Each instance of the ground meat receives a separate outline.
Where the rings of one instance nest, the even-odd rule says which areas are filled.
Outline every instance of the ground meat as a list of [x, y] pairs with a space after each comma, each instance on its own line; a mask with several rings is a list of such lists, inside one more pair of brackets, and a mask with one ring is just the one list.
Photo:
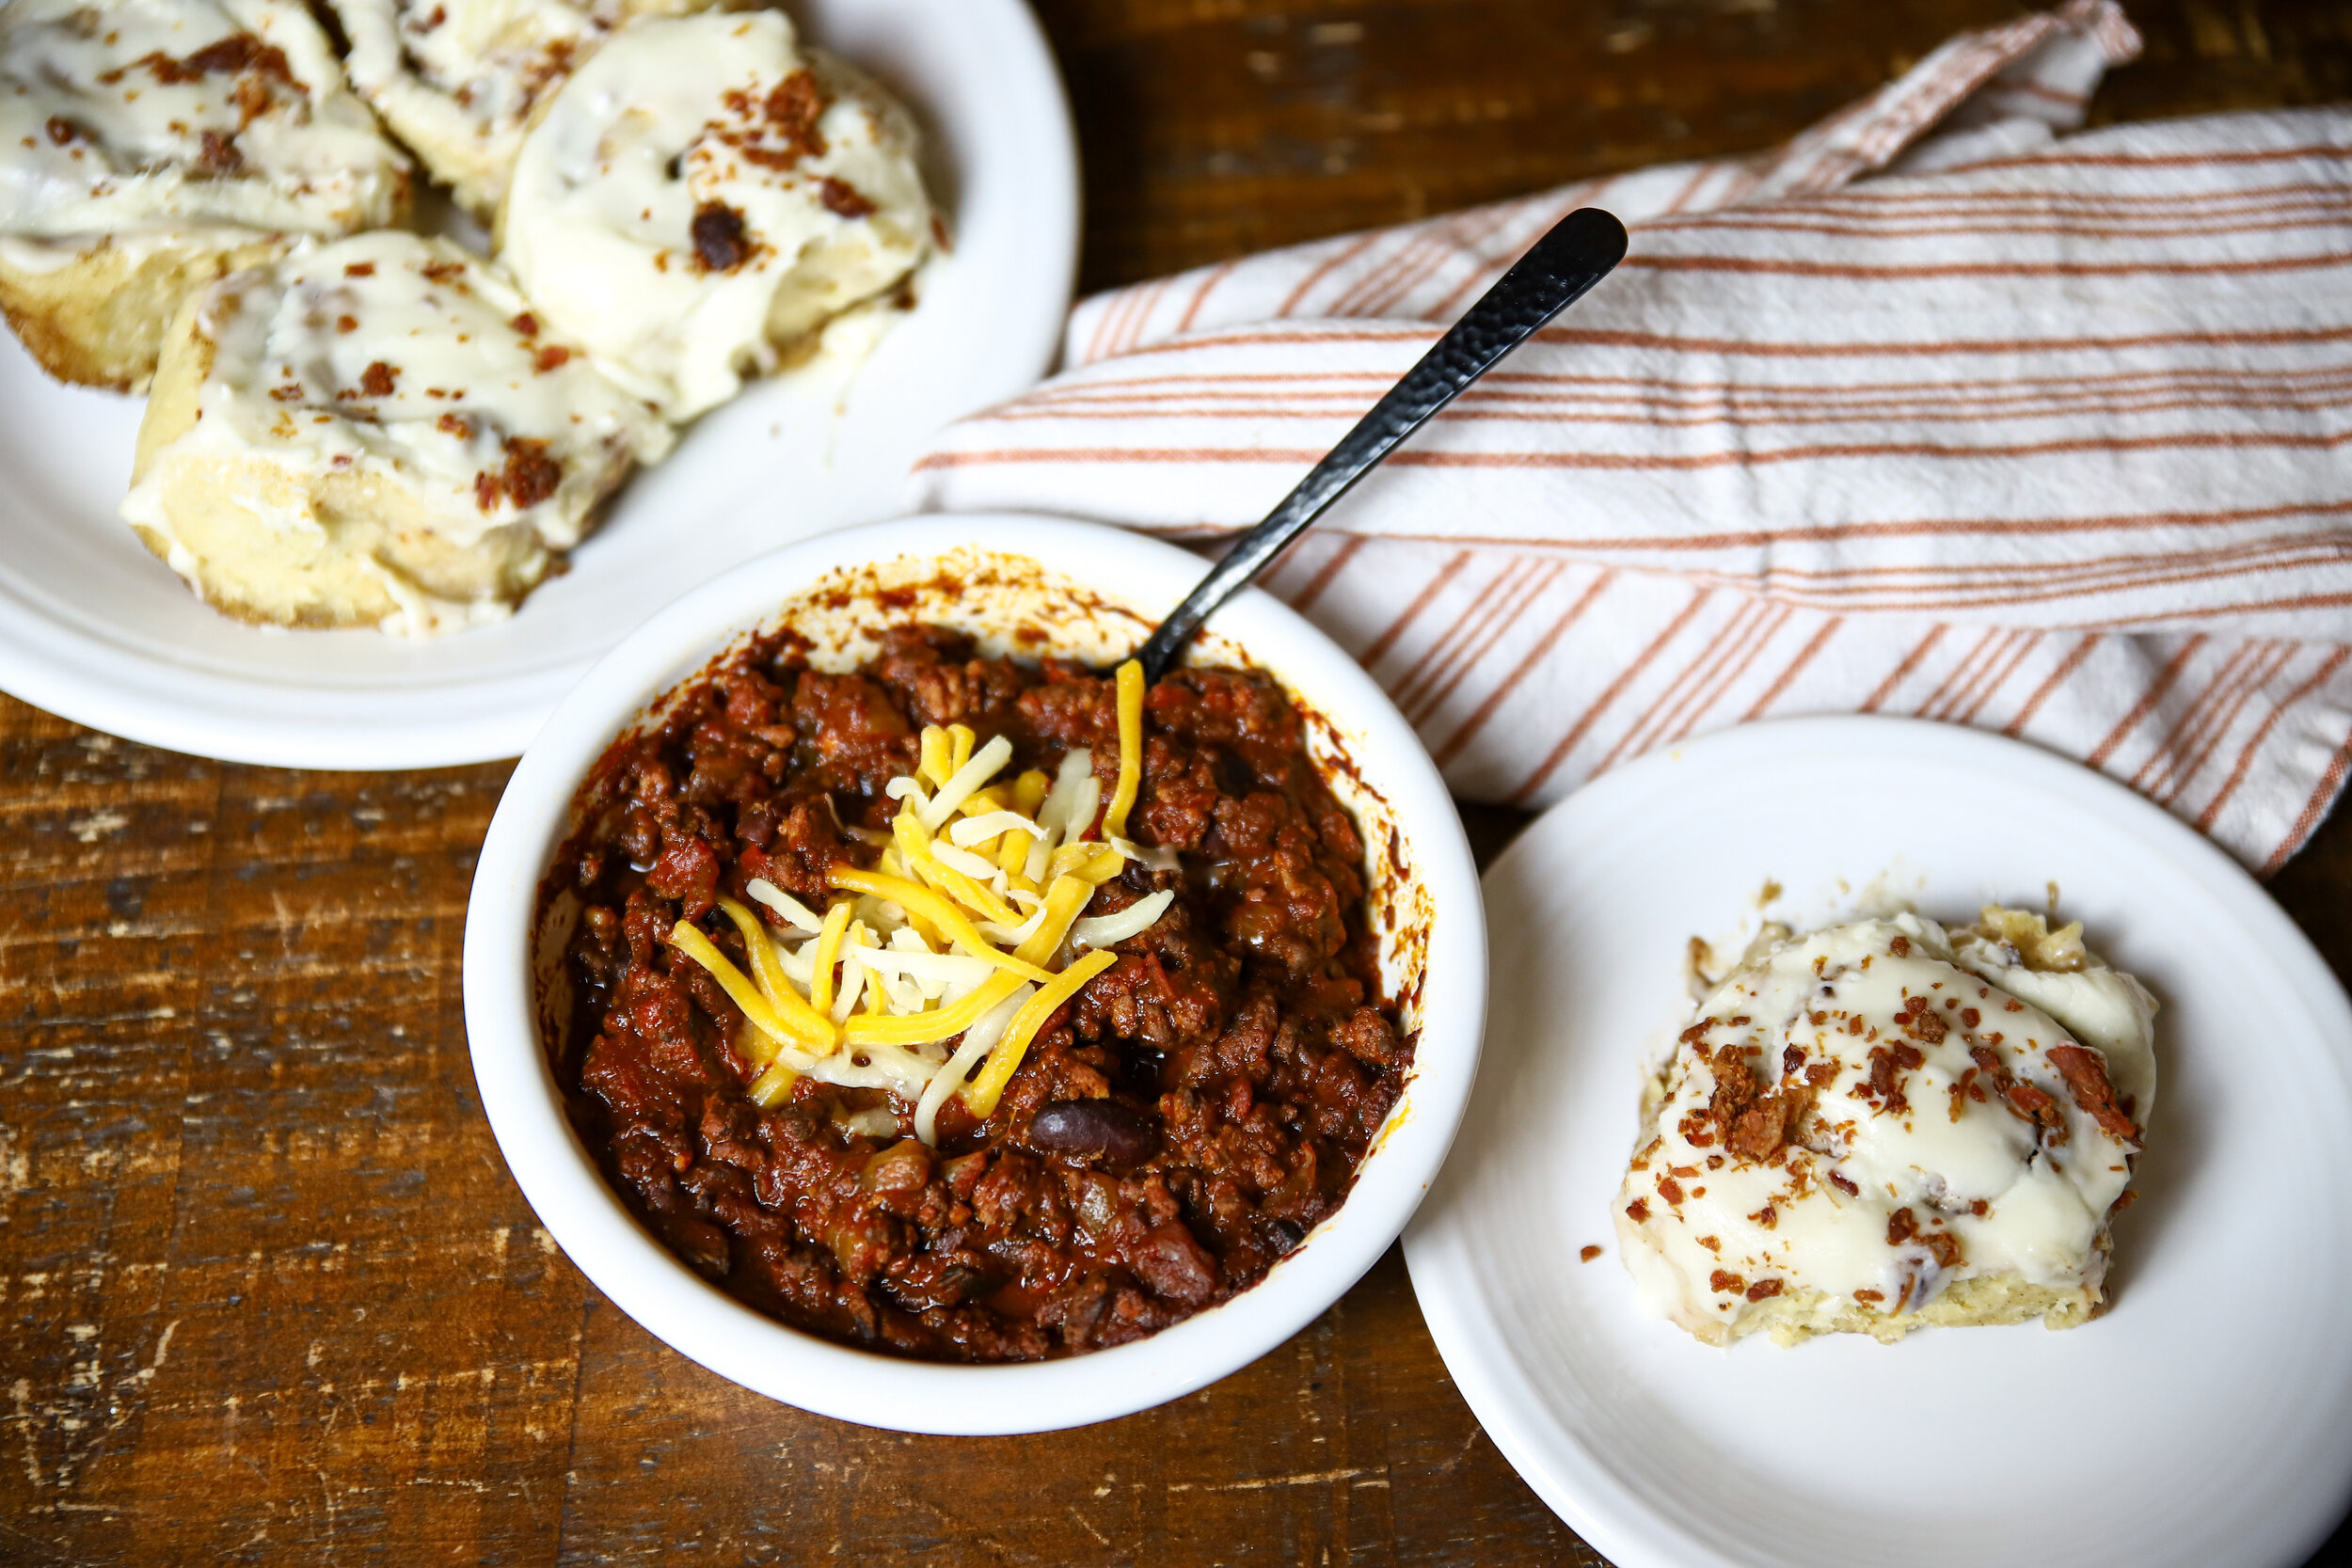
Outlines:
[[1168, 911], [1044, 1026], [985, 1124], [951, 1101], [939, 1118], [940, 1147], [847, 1131], [850, 1115], [882, 1106], [909, 1127], [911, 1107], [804, 1079], [772, 1110], [750, 1101], [740, 1016], [710, 976], [664, 942], [675, 921], [692, 919], [731, 957], [741, 947], [715, 903], [762, 877], [819, 906], [834, 864], [873, 858], [857, 835], [886, 828], [897, 808], [882, 787], [916, 766], [921, 726], [960, 722], [1013, 743], [1013, 769], [1056, 769], [1069, 749], [1090, 746], [1106, 799], [1118, 778], [1118, 720], [1112, 683], [1075, 664], [980, 658], [955, 634], [907, 626], [854, 673], [814, 672], [784, 639], [758, 643], [692, 684], [656, 732], [617, 741], [588, 781], [578, 832], [560, 852], [544, 897], [568, 892], [585, 906], [568, 952], [569, 1033], [549, 1045], [575, 1125], [622, 1197], [684, 1260], [735, 1296], [787, 1323], [851, 1344], [919, 1356], [993, 1362], [1071, 1354], [1141, 1338], [1252, 1285], [1342, 1201], [1371, 1139], [1399, 1095], [1416, 1043], [1380, 995], [1357, 829], [1306, 755], [1302, 719], [1277, 685], [1246, 671], [1182, 670], [1148, 692], [1144, 773], [1130, 827], [1137, 841], [1184, 851], [1179, 870], [1130, 869], [1096, 891], [1089, 914], [1109, 913], [1163, 888], [1177, 895]]

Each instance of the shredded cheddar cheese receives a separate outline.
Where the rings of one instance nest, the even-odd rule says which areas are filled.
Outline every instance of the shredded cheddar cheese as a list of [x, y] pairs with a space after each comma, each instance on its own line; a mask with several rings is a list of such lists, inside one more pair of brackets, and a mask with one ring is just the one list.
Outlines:
[[754, 1101], [764, 1109], [771, 1108], [785, 1100], [801, 1075], [780, 1058], [769, 1066], [755, 1082], [749, 1092]]
[[952, 744], [946, 731], [934, 726], [927, 726], [920, 736], [920, 759], [917, 778], [936, 788], [944, 784], [952, 774]]
[[973, 927], [970, 919], [938, 894], [903, 878], [835, 866], [828, 878], [835, 887], [865, 893], [898, 904], [910, 914], [927, 918], [947, 940], [976, 957], [986, 958], [1027, 978], [1042, 982], [1051, 978], [1046, 973], [993, 947]]
[[987, 919], [1006, 924], [1018, 924], [1023, 917], [969, 871], [947, 863], [926, 837], [924, 827], [914, 813], [902, 811], [893, 824], [898, 854], [915, 878]]
[[953, 1006], [898, 1017], [866, 1015], [852, 1017], [844, 1027], [850, 1047], [872, 1044], [916, 1045], [944, 1040], [962, 1032], [1024, 983], [1019, 974], [1001, 971]]
[[1109, 807], [1104, 815], [1103, 831], [1105, 838], [1124, 838], [1127, 832], [1127, 817], [1136, 801], [1139, 788], [1142, 759], [1142, 723], [1145, 685], [1140, 662], [1131, 659], [1119, 666], [1115, 678], [1119, 733], [1120, 759], [1118, 778]]
[[726, 897], [719, 910], [740, 934], [751, 972], [747, 976], [693, 923], [680, 921], [668, 939], [676, 950], [709, 973], [752, 1024], [744, 1047], [756, 1074], [748, 1092], [764, 1108], [781, 1103], [803, 1076], [837, 1085], [883, 1088], [914, 1106], [917, 1136], [935, 1144], [938, 1111], [959, 1096], [974, 1116], [990, 1116], [1045, 1022], [1116, 959], [1108, 946], [1151, 927], [1173, 902], [1173, 892], [1158, 891], [1109, 916], [1082, 919], [1096, 889], [1134, 863], [1172, 870], [1173, 852], [1130, 843], [1125, 832], [1141, 782], [1143, 677], [1133, 660], [1117, 673], [1120, 736], [1119, 781], [1106, 804], [1088, 749], [1070, 751], [1053, 778], [1035, 768], [1000, 780], [1014, 752], [1003, 736], [983, 741], [966, 725], [925, 727], [914, 773], [891, 779], [884, 793], [899, 806], [888, 835], [853, 829], [850, 835], [882, 847], [870, 869], [836, 864], [826, 877], [834, 892], [821, 912], [761, 878], [743, 888], [771, 916]]
[[834, 1000], [834, 974], [843, 940], [847, 935], [854, 911], [853, 901], [844, 900], [834, 904], [827, 911], [815, 944], [809, 1005], [819, 1015], [830, 1016]]
[[964, 1100], [975, 1115], [984, 1118], [993, 1111], [1009, 1079], [1018, 1068], [1034, 1036], [1046, 1021], [1087, 982], [1117, 961], [1115, 953], [1099, 949], [1072, 963], [1028, 999], [990, 1054], [978, 1075], [964, 1091]]
[[773, 1057], [776, 1048], [794, 1042], [795, 1037], [755, 982], [741, 972], [691, 922], [679, 921], [668, 939], [679, 951], [708, 972], [766, 1041], [754, 1043], [753, 1053], [758, 1064]]

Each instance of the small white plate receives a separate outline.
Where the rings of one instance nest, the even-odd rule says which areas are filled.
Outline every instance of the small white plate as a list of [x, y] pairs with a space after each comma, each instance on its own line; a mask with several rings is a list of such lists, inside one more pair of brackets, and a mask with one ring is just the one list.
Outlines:
[[[1977, 1568], [2020, 1562], [2151, 1568], [2300, 1563], [2338, 1518], [2352, 1479], [2352, 1008], [2313, 948], [2249, 876], [2189, 828], [2090, 769], [1963, 728], [1883, 719], [1824, 719], [1748, 725], [1632, 764], [1579, 791], [1532, 828], [1486, 875], [1493, 989], [1481, 1077], [1447, 1168], [1405, 1239], [1414, 1289], [1449, 1370], [1496, 1444], [1549, 1506], [1619, 1568], [1802, 1564], [1805, 1568]], [[2040, 907], [2051, 882], [2096, 947], [2159, 995], [2159, 1087], [2134, 1208], [2119, 1219], [2111, 1311], [2084, 1327], [1928, 1330], [1895, 1347], [1841, 1336], [1785, 1350], [1761, 1338], [1718, 1352], [1641, 1311], [1618, 1256], [1609, 1210], [1636, 1131], [1638, 1073], [1685, 1021], [1688, 940], [1737, 941], [1756, 927], [1761, 890], [1784, 886], [1769, 915], [1803, 927], [1898, 899], [1934, 918], [1962, 919], [1993, 898]]]
[[860, 64], [898, 93], [925, 126], [931, 187], [953, 220], [954, 252], [928, 271], [916, 310], [897, 324], [852, 378], [803, 376], [760, 386], [695, 424], [665, 465], [635, 477], [597, 533], [505, 625], [419, 643], [367, 631], [284, 633], [246, 628], [205, 609], [117, 517], [144, 401], [63, 387], [47, 379], [8, 333], [0, 330], [0, 689], [83, 723], [175, 750], [233, 760], [294, 766], [383, 769], [469, 762], [519, 753], [561, 695], [617, 640], [654, 610], [727, 567], [803, 536], [903, 511], [909, 466], [942, 424], [1027, 387], [1049, 367], [1070, 301], [1077, 243], [1077, 170], [1073, 135], [1050, 52], [1023, 0], [798, 0], [788, 8], [808, 38]]

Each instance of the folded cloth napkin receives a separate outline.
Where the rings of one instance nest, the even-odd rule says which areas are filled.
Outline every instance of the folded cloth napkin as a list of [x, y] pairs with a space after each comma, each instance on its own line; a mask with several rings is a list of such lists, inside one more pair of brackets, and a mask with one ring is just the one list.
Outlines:
[[2259, 871], [2281, 864], [2326, 815], [2352, 759], [2352, 110], [2235, 115], [2073, 134], [2104, 71], [2137, 55], [2139, 40], [2112, 0], [2076, 0], [2060, 10], [1952, 40], [1905, 76], [1770, 154], [1622, 175], [1410, 226], [1273, 252], [1089, 298], [1072, 316], [1063, 374], [946, 431], [914, 477], [930, 507], [1051, 511], [1205, 541], [1258, 519], [1537, 233], [1578, 205], [1605, 205], [1629, 221], [1632, 250], [1617, 273], [1421, 433], [1303, 539], [1267, 581], [1375, 673], [1463, 796], [1534, 806], [1645, 751], [1763, 715], [1858, 711], [1921, 715], [2016, 735], [2097, 766], [2198, 825]]

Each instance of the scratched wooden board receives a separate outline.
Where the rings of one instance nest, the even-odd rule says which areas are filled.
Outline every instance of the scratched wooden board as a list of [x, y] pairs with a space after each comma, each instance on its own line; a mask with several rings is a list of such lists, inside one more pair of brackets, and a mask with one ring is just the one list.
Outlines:
[[[1393, 1253], [1322, 1321], [1260, 1363], [1178, 1404], [1087, 1432], [993, 1441], [906, 1438], [836, 1424], [752, 1398], [661, 1348], [585, 1285], [534, 1225], [483, 1124], [464, 1050], [457, 955], [472, 859], [507, 773], [503, 765], [381, 777], [216, 766], [110, 739], [0, 698], [0, 1562], [473, 1561], [538, 1564], [629, 1560], [1123, 1563], [1550, 1563], [1597, 1561], [1509, 1471], [1444, 1376]], [[1640, 165], [1755, 147], [1785, 135], [1897, 71], [1952, 31], [2018, 13], [1988, 0], [1038, 0], [1070, 81], [1088, 165], [1087, 287]], [[2096, 101], [2103, 119], [2326, 101], [2352, 93], [2352, 10], [2334, 1], [2134, 4], [2151, 49]], [[2341, 974], [2352, 969], [2352, 828], [2331, 824], [2275, 886]], [[1491, 853], [1521, 819], [1472, 811], [1473, 836]]]

